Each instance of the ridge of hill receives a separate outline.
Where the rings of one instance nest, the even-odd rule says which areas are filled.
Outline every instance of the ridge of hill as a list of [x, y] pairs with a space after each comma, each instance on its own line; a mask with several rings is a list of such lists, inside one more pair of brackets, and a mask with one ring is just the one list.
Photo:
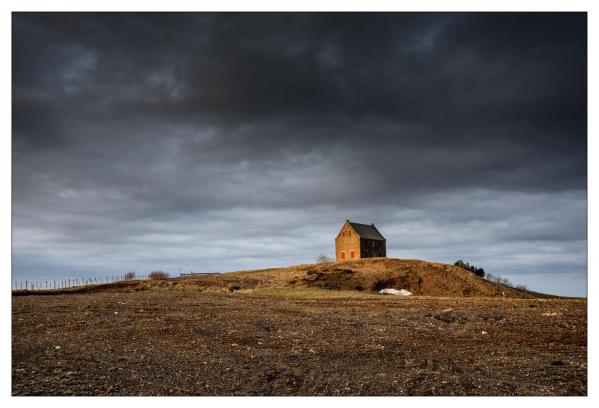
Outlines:
[[555, 297], [555, 296], [514, 288], [486, 280], [463, 268], [448, 264], [418, 260], [387, 258], [368, 258], [352, 261], [300, 265], [288, 267], [234, 272], [210, 276], [185, 278], [191, 284], [196, 283], [208, 289], [216, 289], [226, 284], [230, 290], [251, 290], [259, 288], [292, 289], [311, 288], [366, 292], [376, 292], [385, 288], [406, 289], [415, 295], [457, 297], [493, 297], [497, 296], [517, 298], [526, 297]]
[[556, 298], [555, 296], [514, 288], [486, 280], [458, 266], [435, 262], [389, 258], [369, 258], [352, 261], [298, 265], [289, 267], [231, 272], [219, 274], [172, 278], [161, 280], [123, 281], [107, 284], [72, 288], [66, 289], [29, 292], [15, 291], [14, 295], [33, 294], [55, 294], [109, 292], [132, 292], [150, 290], [169, 290], [252, 293], [262, 290], [285, 290], [320, 289], [369, 293], [375, 293], [384, 288], [406, 289], [415, 295], [453, 297], [465, 297]]

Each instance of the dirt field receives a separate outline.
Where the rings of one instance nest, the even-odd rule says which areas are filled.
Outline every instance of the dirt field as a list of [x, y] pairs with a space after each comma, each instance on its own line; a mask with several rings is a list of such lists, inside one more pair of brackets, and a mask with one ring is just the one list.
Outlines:
[[587, 395], [586, 301], [549, 299], [399, 298], [353, 292], [314, 290], [267, 290], [250, 293], [218, 293], [183, 291], [142, 291], [134, 293], [104, 293], [13, 297], [12, 348], [13, 395]]

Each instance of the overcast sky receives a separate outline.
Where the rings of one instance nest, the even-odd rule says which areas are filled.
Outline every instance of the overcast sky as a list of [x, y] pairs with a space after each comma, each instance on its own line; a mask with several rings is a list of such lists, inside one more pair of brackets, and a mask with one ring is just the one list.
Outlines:
[[587, 219], [587, 100], [586, 14], [362, 13], [135, 14], [13, 13], [12, 280], [116, 275], [129, 271], [227, 271], [314, 262], [319, 253], [334, 256], [334, 238], [345, 220], [376, 224], [387, 240], [387, 256], [447, 262], [463, 259], [536, 290], [565, 295], [586, 295]]

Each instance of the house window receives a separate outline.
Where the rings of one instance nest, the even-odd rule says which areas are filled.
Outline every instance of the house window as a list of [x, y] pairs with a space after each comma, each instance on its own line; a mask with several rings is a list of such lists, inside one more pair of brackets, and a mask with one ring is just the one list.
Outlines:
[[341, 251], [341, 259], [345, 259], [345, 252], [343, 251]]
[[354, 258], [354, 254], [355, 256], [353, 249], [350, 253], [350, 257], [353, 258]]

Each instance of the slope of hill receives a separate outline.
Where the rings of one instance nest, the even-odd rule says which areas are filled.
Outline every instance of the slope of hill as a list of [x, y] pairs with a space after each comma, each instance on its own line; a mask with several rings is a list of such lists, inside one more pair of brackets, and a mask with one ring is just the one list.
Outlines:
[[520, 290], [485, 280], [462, 268], [453, 265], [417, 260], [408, 260], [389, 258], [370, 258], [361, 260], [322, 264], [308, 264], [289, 267], [234, 272], [212, 275], [172, 278], [165, 280], [135, 281], [123, 281], [110, 284], [83, 287], [57, 291], [28, 292], [31, 294], [81, 293], [100, 292], [129, 292], [151, 290], [171, 290], [225, 292], [233, 292], [237, 291], [249, 293], [264, 290], [323, 289], [375, 293], [384, 288], [406, 289], [416, 295], [459, 297], [493, 297], [497, 296], [517, 298], [526, 297], [554, 297], [549, 295]]
[[405, 289], [416, 295], [461, 297], [466, 296], [489, 297], [497, 296], [514, 297], [530, 297], [549, 296], [537, 293], [527, 292], [485, 280], [462, 268], [447, 264], [415, 260], [408, 260], [389, 258], [369, 258], [360, 260], [326, 264], [309, 264], [283, 268], [236, 272], [210, 276], [185, 278], [181, 283], [188, 285], [196, 285], [207, 290], [221, 289], [225, 287], [230, 290], [252, 290], [262, 288], [314, 288], [336, 290], [348, 290], [366, 292], [376, 292], [385, 288]]

